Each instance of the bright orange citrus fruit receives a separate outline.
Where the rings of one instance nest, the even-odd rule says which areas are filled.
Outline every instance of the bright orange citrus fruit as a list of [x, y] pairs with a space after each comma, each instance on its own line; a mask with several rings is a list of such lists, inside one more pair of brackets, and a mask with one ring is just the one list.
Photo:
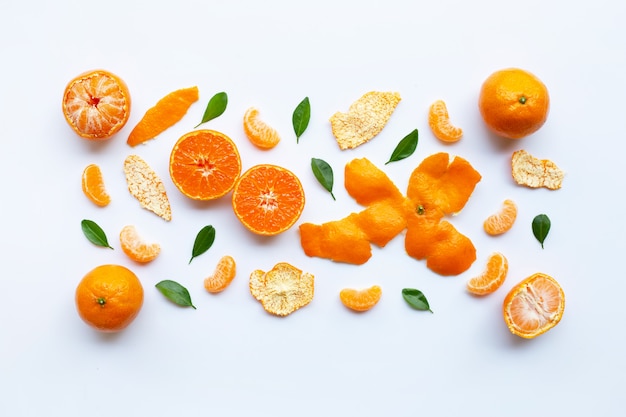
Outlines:
[[506, 325], [513, 334], [529, 339], [541, 335], [558, 324], [563, 315], [565, 304], [564, 291], [555, 279], [545, 273], [535, 273], [514, 286], [504, 299], [503, 308], [503, 315]]
[[131, 101], [130, 94], [127, 86], [121, 78], [105, 70], [94, 70], [79, 75], [70, 81], [65, 88], [62, 104], [63, 114], [70, 127], [81, 137], [91, 140], [101, 140], [108, 139], [124, 127], [130, 117]]
[[99, 166], [95, 164], [89, 164], [84, 170], [82, 176], [82, 189], [85, 195], [95, 204], [102, 207], [107, 205], [110, 203], [111, 199], [106, 190], [101, 170]]
[[444, 142], [456, 142], [460, 140], [463, 134], [463, 130], [460, 128], [455, 126], [451, 123], [446, 104], [441, 100], [437, 100], [430, 106], [428, 118], [429, 125], [435, 137]]
[[381, 287], [376, 285], [363, 289], [359, 289], [345, 288], [340, 291], [340, 301], [348, 308], [355, 311], [362, 312], [372, 309], [379, 301], [382, 295], [382, 291]]
[[503, 205], [500, 211], [490, 216], [484, 221], [483, 226], [486, 233], [493, 236], [502, 234], [509, 231], [515, 222], [517, 215], [517, 206], [514, 201], [507, 199], [503, 202]]
[[234, 142], [225, 134], [211, 130], [196, 130], [183, 135], [176, 143], [171, 152], [169, 166], [171, 179], [179, 190], [187, 197], [198, 200], [212, 200], [222, 197], [232, 190], [241, 172], [241, 161], [238, 149]]
[[148, 243], [143, 240], [133, 225], [127, 225], [121, 230], [119, 238], [120, 238], [120, 242], [123, 252], [131, 259], [137, 262], [146, 263], [155, 259], [160, 253], [161, 249], [159, 243]]
[[532, 73], [518, 68], [509, 68], [494, 72], [484, 82], [481, 87], [478, 105], [483, 119], [487, 126], [496, 134], [510, 139], [520, 139], [533, 133], [543, 126], [548, 116], [550, 101], [548, 91], [544, 83]]
[[246, 135], [252, 144], [262, 149], [270, 149], [276, 146], [280, 142], [280, 137], [277, 131], [259, 118], [259, 110], [253, 107], [245, 112], [243, 119], [243, 127]]
[[257, 234], [270, 236], [279, 234], [290, 228], [299, 218], [304, 208], [305, 200], [304, 190], [300, 181], [294, 173], [285, 168], [269, 164], [259, 164], [247, 170], [238, 180], [233, 190], [232, 204], [235, 215], [247, 229]]
[[236, 264], [234, 259], [230, 256], [226, 255], [219, 260], [214, 273], [204, 280], [204, 286], [207, 291], [211, 293], [218, 293], [226, 289], [231, 283], [235, 277], [236, 273]]
[[469, 292], [475, 295], [487, 295], [496, 291], [505, 281], [508, 271], [508, 261], [506, 257], [500, 253], [496, 253], [490, 254], [485, 271], [481, 275], [471, 278], [467, 283], [467, 288]]
[[85, 275], [78, 285], [75, 294], [76, 308], [81, 319], [94, 328], [103, 332], [116, 332], [124, 329], [135, 319], [143, 304], [144, 294], [142, 284], [134, 273], [124, 266], [108, 264], [96, 267]]

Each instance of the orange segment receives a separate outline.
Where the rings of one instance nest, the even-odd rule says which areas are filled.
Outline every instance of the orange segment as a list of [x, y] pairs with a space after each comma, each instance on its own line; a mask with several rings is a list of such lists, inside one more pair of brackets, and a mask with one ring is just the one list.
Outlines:
[[304, 208], [305, 197], [301, 182], [295, 174], [285, 168], [269, 164], [261, 164], [252, 167], [241, 176], [235, 185], [233, 191], [232, 205], [235, 215], [248, 230], [261, 235], [276, 235], [289, 229], [299, 218]]
[[84, 170], [82, 176], [82, 189], [85, 195], [95, 204], [102, 207], [107, 205], [110, 203], [111, 199], [106, 190], [100, 167], [95, 164], [89, 164]]
[[354, 311], [363, 312], [372, 309], [380, 300], [382, 293], [382, 289], [377, 285], [375, 285], [365, 289], [354, 289], [348, 288], [340, 290], [340, 299], [344, 306]]
[[236, 273], [236, 264], [234, 259], [230, 256], [226, 255], [220, 259], [213, 274], [204, 280], [204, 286], [207, 291], [211, 293], [218, 293], [226, 289], [231, 283], [235, 277]]
[[500, 253], [496, 253], [490, 254], [485, 271], [481, 275], [471, 278], [467, 283], [467, 288], [469, 292], [475, 295], [487, 295], [496, 291], [504, 282], [508, 272], [508, 261], [506, 257]]
[[483, 227], [486, 233], [493, 236], [503, 234], [512, 228], [517, 216], [517, 207], [514, 201], [507, 199], [503, 202], [503, 206], [499, 212], [489, 216], [483, 223]]
[[193, 87], [180, 89], [170, 93], [158, 101], [155, 106], [149, 109], [131, 132], [127, 140], [127, 144], [133, 147], [148, 140], [152, 139], [181, 120], [187, 112], [191, 105], [199, 99], [198, 87]]
[[127, 225], [121, 230], [119, 238], [120, 238], [120, 242], [123, 252], [131, 259], [137, 262], [146, 263], [155, 259], [160, 253], [161, 249], [159, 243], [146, 243], [141, 237], [133, 225]]
[[177, 188], [187, 197], [197, 200], [210, 200], [219, 198], [225, 195], [233, 189], [235, 183], [241, 172], [241, 161], [238, 149], [233, 141], [223, 133], [211, 130], [197, 130], [183, 135], [175, 144], [170, 155], [169, 169], [171, 178]]
[[429, 110], [428, 119], [429, 125], [435, 137], [444, 142], [456, 142], [460, 140], [463, 134], [462, 129], [453, 125], [450, 120], [446, 104], [441, 100], [437, 100], [430, 106]]
[[262, 149], [270, 149], [276, 146], [280, 142], [280, 137], [277, 131], [259, 118], [259, 110], [251, 106], [245, 113], [243, 119], [243, 127], [246, 135], [252, 144]]
[[127, 86], [121, 78], [105, 70], [94, 70], [79, 75], [70, 81], [67, 85], [64, 92], [62, 106], [64, 117], [72, 129], [81, 137], [91, 140], [101, 140], [108, 139], [120, 130], [129, 120], [131, 104], [130, 94]]
[[503, 308], [503, 315], [506, 325], [513, 334], [529, 339], [541, 335], [558, 324], [562, 317], [565, 306], [565, 298], [563, 289], [555, 279], [545, 273], [535, 273], [514, 286], [504, 299]]

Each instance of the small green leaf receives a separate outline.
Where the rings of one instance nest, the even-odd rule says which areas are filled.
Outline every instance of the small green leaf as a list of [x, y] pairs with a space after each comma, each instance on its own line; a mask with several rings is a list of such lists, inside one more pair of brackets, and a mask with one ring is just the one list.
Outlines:
[[211, 225], [209, 225], [204, 227], [199, 231], [197, 235], [193, 246], [191, 260], [190, 258], [189, 263], [196, 257], [206, 252], [213, 244], [215, 239], [216, 233], [215, 228]]
[[426, 298], [423, 293], [419, 290], [410, 288], [406, 288], [402, 290], [402, 295], [405, 301], [414, 309], [433, 312], [430, 308], [429, 304]]
[[311, 161], [311, 167], [314, 175], [318, 181], [331, 195], [334, 201], [336, 200], [334, 195], [332, 191], [333, 188], [334, 178], [332, 167], [326, 162], [322, 159], [312, 158]]
[[158, 290], [167, 298], [173, 302], [180, 306], [196, 308], [192, 303], [190, 295], [187, 289], [180, 284], [174, 281], [170, 280], [163, 280], [155, 285]]
[[419, 139], [419, 134], [416, 129], [415, 129], [401, 140], [391, 154], [391, 156], [385, 164], [386, 165], [390, 162], [401, 161], [399, 160], [407, 158], [412, 155], [417, 147], [417, 143]]
[[298, 105], [295, 109], [292, 116], [292, 122], [295, 134], [296, 134], [297, 142], [298, 144], [300, 137], [304, 132], [308, 126], [310, 119], [310, 102], [308, 97], [305, 97]]
[[105, 233], [100, 226], [91, 220], [83, 219], [81, 222], [81, 227], [84, 234], [89, 241], [94, 244], [98, 246], [105, 247], [113, 249], [109, 244]]
[[210, 100], [206, 108], [203, 116], [201, 122], [194, 127], [196, 128], [202, 124], [207, 122], [218, 117], [223, 114], [226, 109], [228, 101], [228, 97], [225, 92], [221, 92], [214, 95]]
[[551, 222], [547, 215], [543, 214], [539, 214], [533, 219], [532, 224], [532, 229], [533, 233], [536, 238], [541, 244], [542, 249], [545, 248], [543, 244], [549, 232], [551, 226]]

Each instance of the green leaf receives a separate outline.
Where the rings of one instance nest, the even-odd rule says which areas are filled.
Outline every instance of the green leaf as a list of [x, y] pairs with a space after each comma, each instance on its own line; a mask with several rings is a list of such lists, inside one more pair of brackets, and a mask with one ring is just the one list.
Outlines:
[[310, 119], [310, 102], [308, 97], [305, 97], [298, 105], [295, 109], [292, 116], [292, 122], [295, 134], [296, 134], [297, 142], [298, 144], [300, 137], [304, 132], [308, 126]]
[[196, 308], [192, 303], [190, 295], [187, 289], [180, 284], [174, 281], [170, 280], [163, 280], [155, 285], [158, 290], [167, 298], [173, 302], [180, 306]]
[[101, 227], [92, 220], [83, 219], [81, 222], [81, 227], [84, 234], [89, 241], [94, 244], [98, 246], [105, 247], [113, 249], [109, 244], [105, 233]]
[[542, 249], [545, 248], [543, 244], [549, 232], [551, 226], [551, 222], [547, 215], [543, 214], [539, 214], [533, 219], [532, 224], [532, 230], [535, 237], [541, 244]]
[[332, 191], [334, 181], [334, 177], [332, 167], [328, 163], [321, 159], [313, 158], [311, 160], [311, 167], [314, 175], [318, 181], [331, 195], [334, 201], [336, 200], [334, 195]]
[[396, 147], [392, 153], [391, 158], [384, 164], [401, 160], [407, 158], [413, 154], [416, 149], [418, 142], [418, 131], [419, 130], [415, 129], [401, 140]]
[[430, 308], [429, 304], [426, 298], [423, 293], [419, 290], [410, 288], [406, 288], [402, 290], [402, 295], [405, 301], [414, 309], [433, 312]]
[[196, 257], [204, 253], [213, 245], [215, 238], [216, 233], [215, 228], [211, 225], [209, 225], [204, 227], [199, 231], [197, 235], [193, 246], [191, 260], [190, 258], [189, 263]]
[[226, 109], [228, 101], [228, 97], [225, 92], [221, 92], [214, 95], [210, 100], [206, 108], [203, 116], [201, 122], [194, 127], [196, 128], [202, 124], [207, 122], [218, 117], [223, 114]]

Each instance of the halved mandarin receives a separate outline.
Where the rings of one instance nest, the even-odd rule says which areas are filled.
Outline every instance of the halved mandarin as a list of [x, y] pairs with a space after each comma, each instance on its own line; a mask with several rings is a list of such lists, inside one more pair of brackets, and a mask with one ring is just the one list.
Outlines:
[[82, 176], [82, 189], [85, 195], [95, 204], [101, 207], [108, 205], [110, 203], [111, 199], [106, 190], [101, 170], [99, 166], [95, 164], [89, 164], [84, 170]]
[[148, 243], [143, 240], [133, 225], [127, 225], [120, 231], [120, 242], [123, 252], [131, 259], [137, 262], [146, 263], [155, 259], [160, 253], [161, 249], [159, 243]]
[[379, 301], [382, 295], [382, 291], [381, 287], [377, 285], [376, 285], [363, 289], [359, 289], [345, 288], [340, 291], [340, 299], [343, 305], [352, 310], [362, 312], [372, 309]]
[[241, 161], [238, 149], [234, 142], [225, 134], [212, 130], [196, 130], [183, 135], [175, 144], [170, 155], [169, 169], [171, 178], [177, 188], [187, 197], [197, 200], [212, 200], [222, 197], [232, 190], [241, 172]]
[[246, 135], [252, 144], [253, 144], [259, 148], [267, 150], [276, 146], [280, 141], [280, 136], [276, 130], [270, 126], [260, 118], [258, 109], [251, 106], [245, 113], [243, 119], [243, 127]]
[[429, 125], [435, 137], [444, 142], [456, 142], [460, 140], [463, 134], [462, 129], [453, 125], [450, 121], [449, 114], [445, 102], [441, 100], [437, 100], [429, 107], [429, 118], [428, 116]]
[[483, 227], [486, 233], [493, 236], [502, 234], [511, 229], [516, 219], [518, 210], [515, 202], [509, 199], [505, 199], [500, 211], [488, 217], [484, 222]]
[[273, 236], [288, 230], [299, 218], [304, 208], [305, 200], [304, 190], [300, 181], [294, 173], [285, 168], [270, 164], [259, 164], [248, 169], [237, 181], [233, 190], [232, 205], [235, 215], [248, 230], [260, 235]]
[[119, 77], [105, 70], [94, 70], [80, 74], [68, 83], [64, 92], [62, 106], [64, 117], [72, 129], [80, 136], [89, 140], [101, 140], [108, 139], [124, 127], [130, 117], [131, 100], [129, 90], [125, 82]]
[[231, 283], [235, 277], [236, 273], [236, 264], [234, 259], [230, 256], [226, 255], [220, 259], [213, 274], [204, 280], [204, 286], [207, 291], [211, 293], [218, 293], [226, 289]]
[[506, 325], [513, 334], [525, 338], [530, 339], [545, 333], [559, 323], [563, 315], [565, 304], [565, 297], [563, 289], [555, 279], [545, 273], [535, 273], [514, 286], [504, 299], [503, 308], [503, 315]]
[[486, 295], [495, 292], [505, 281], [508, 271], [508, 261], [506, 257], [500, 253], [497, 252], [490, 255], [485, 270], [481, 275], [471, 278], [467, 283], [467, 288], [469, 292], [475, 295]]

